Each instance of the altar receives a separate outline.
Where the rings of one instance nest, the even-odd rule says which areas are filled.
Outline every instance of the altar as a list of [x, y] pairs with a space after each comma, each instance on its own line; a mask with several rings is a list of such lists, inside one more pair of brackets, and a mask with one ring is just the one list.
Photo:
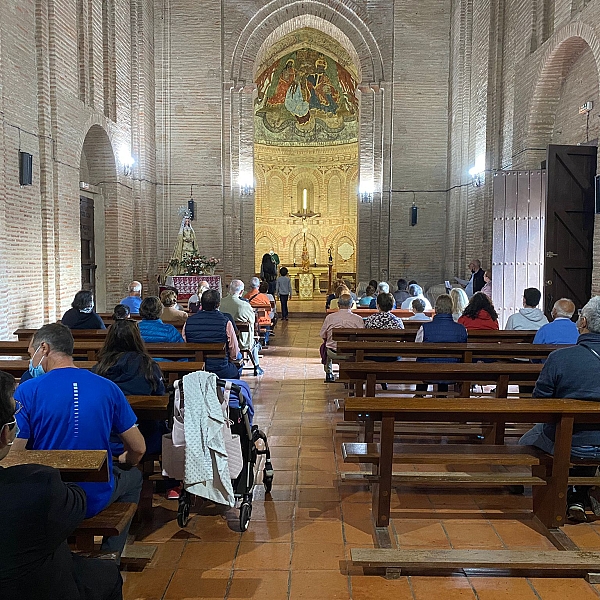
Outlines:
[[300, 275], [305, 274], [311, 274], [313, 277], [313, 284], [312, 289], [313, 295], [319, 296], [322, 292], [327, 292], [329, 277], [329, 265], [318, 265], [316, 266], [311, 266], [308, 271], [305, 270], [301, 267], [288, 266], [288, 273], [293, 282], [295, 293], [302, 299], [312, 298], [312, 296], [300, 296]]
[[191, 295], [196, 294], [200, 281], [205, 281], [209, 284], [210, 288], [219, 291], [222, 297], [222, 288], [221, 277], [217, 275], [178, 275], [174, 276], [168, 276], [165, 282], [167, 286], [173, 287], [178, 290], [178, 298], [181, 300], [187, 300]]

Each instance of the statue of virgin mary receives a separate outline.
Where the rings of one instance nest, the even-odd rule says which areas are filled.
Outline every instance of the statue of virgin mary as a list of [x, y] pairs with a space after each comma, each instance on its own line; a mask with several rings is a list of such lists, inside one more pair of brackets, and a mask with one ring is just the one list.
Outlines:
[[168, 267], [165, 273], [166, 276], [171, 276], [185, 274], [185, 269], [181, 262], [192, 254], [197, 254], [196, 235], [191, 223], [191, 214], [186, 210], [183, 214], [182, 220], [175, 247]]

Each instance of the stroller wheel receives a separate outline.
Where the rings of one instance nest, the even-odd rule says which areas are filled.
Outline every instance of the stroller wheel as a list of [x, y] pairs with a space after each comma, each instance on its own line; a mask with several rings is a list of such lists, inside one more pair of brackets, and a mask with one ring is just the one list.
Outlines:
[[247, 530], [249, 525], [250, 520], [252, 511], [252, 505], [247, 502], [242, 502], [240, 509], [240, 527], [242, 532]]
[[263, 483], [265, 491], [265, 493], [269, 494], [270, 493], [272, 488], [273, 477], [272, 474], [269, 478], [269, 476], [263, 476]]
[[185, 528], [189, 521], [189, 517], [191, 500], [190, 496], [188, 492], [182, 490], [182, 492], [179, 501], [177, 519], [178, 524], [181, 528]]

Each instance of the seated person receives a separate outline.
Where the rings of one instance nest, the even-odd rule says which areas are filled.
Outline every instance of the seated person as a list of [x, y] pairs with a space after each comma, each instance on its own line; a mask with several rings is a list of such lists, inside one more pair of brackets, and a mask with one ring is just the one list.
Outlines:
[[338, 280], [334, 282], [332, 289], [334, 290], [334, 293], [328, 295], [326, 299], [326, 310], [330, 309], [331, 308], [330, 304], [333, 299], [337, 299], [339, 297], [335, 292], [339, 287], [344, 286], [342, 287], [347, 287], [344, 281], [340, 279], [338, 279]]
[[458, 319], [458, 323], [463, 325], [468, 330], [499, 330], [498, 316], [488, 296], [482, 292], [477, 292], [471, 298], [461, 317]]
[[71, 329], [77, 329], [81, 330], [90, 329], [106, 329], [104, 322], [101, 318], [94, 310], [94, 302], [92, 292], [85, 290], [80, 290], [75, 296], [70, 309], [66, 311], [61, 320], [62, 323]]
[[[2, 534], [3, 540], [0, 546], [0, 592], [3, 600], [93, 600], [122, 600], [122, 581], [118, 567], [113, 561], [84, 558], [70, 551], [67, 539], [86, 516], [86, 495], [82, 488], [72, 483], [63, 483], [59, 471], [50, 467], [33, 464], [24, 464], [0, 469], [0, 494], [3, 504]], [[22, 407], [16, 406], [13, 397], [16, 382], [11, 375], [0, 371], [0, 461], [6, 457], [18, 432], [15, 413]]]
[[[265, 293], [261, 293], [259, 289], [261, 281], [258, 277], [252, 277], [250, 281], [250, 290], [243, 296], [250, 304], [253, 308], [262, 307], [266, 307], [270, 308], [270, 303], [269, 299]], [[267, 291], [268, 289], [268, 283], [267, 285]]]
[[121, 299], [121, 304], [127, 305], [130, 310], [131, 314], [139, 314], [139, 309], [142, 301], [141, 298], [142, 287], [141, 283], [137, 281], [132, 281], [128, 287], [129, 295], [122, 300]]
[[168, 323], [177, 326], [183, 325], [187, 319], [188, 315], [187, 313], [177, 308], [177, 293], [172, 290], [164, 290], [160, 296], [161, 303], [163, 304], [163, 311], [161, 315], [161, 319], [164, 323]]
[[[430, 322], [422, 325], [416, 335], [415, 342], [422, 343], [467, 343], [467, 331], [462, 324], [454, 322], [452, 315], [452, 300], [449, 295], [443, 294], [436, 299], [435, 310], [435, 314]], [[459, 362], [459, 359], [449, 358], [441, 358], [419, 358], [416, 362], [427, 362], [440, 363]], [[439, 392], [448, 392], [448, 382], [437, 382]], [[416, 391], [426, 392], [428, 388], [428, 383], [424, 383], [416, 385]]]
[[[15, 393], [15, 398], [23, 407], [17, 415], [18, 433], [14, 445], [16, 450], [107, 450], [110, 481], [79, 484], [87, 494], [86, 517], [92, 517], [114, 502], [138, 502], [142, 484], [141, 471], [135, 467], [146, 451], [144, 440], [136, 425], [137, 418], [122, 392], [114, 383], [89, 371], [75, 367], [73, 360], [73, 338], [69, 329], [60, 323], [44, 325], [34, 334], [28, 350], [31, 357], [30, 365], [34, 375], [33, 379], [20, 384]], [[111, 552], [122, 552], [129, 530], [129, 523], [120, 536], [105, 538], [101, 549]], [[123, 442], [124, 452], [113, 460], [109, 436], [114, 432]]]
[[113, 321], [129, 319], [130, 315], [130, 310], [128, 306], [121, 304], [115, 306], [112, 317]]
[[220, 312], [230, 317], [233, 322], [249, 323], [249, 332], [239, 332], [239, 348], [251, 352], [258, 375], [262, 375], [264, 372], [260, 366], [259, 352], [261, 348], [260, 344], [255, 342], [254, 332], [255, 328], [256, 314], [250, 303], [241, 297], [244, 289], [244, 282], [238, 279], [233, 279], [229, 286], [229, 293], [220, 303]]
[[[136, 322], [132, 320], [118, 320], [110, 327], [104, 344], [98, 355], [98, 362], [92, 371], [116, 384], [125, 396], [136, 395], [165, 395], [165, 389], [161, 369], [147, 352]], [[138, 425], [145, 441], [148, 454], [160, 454], [162, 446], [162, 435], [167, 432], [158, 420], [141, 420]], [[113, 436], [111, 440], [113, 455], [120, 455], [123, 451], [122, 443]]]
[[163, 322], [161, 318], [164, 308], [159, 298], [155, 296], [151, 296], [144, 299], [140, 306], [139, 313], [142, 319], [138, 323], [140, 333], [145, 343], [182, 343], [184, 340], [182, 336], [174, 326]]
[[457, 322], [462, 315], [464, 310], [469, 303], [469, 299], [464, 289], [460, 288], [452, 288], [449, 293], [453, 303], [453, 310], [452, 315], [455, 322]]
[[576, 324], [571, 319], [575, 311], [575, 304], [569, 299], [563, 298], [555, 302], [551, 314], [553, 321], [543, 326], [537, 331], [533, 341], [534, 344], [576, 344], [579, 336]]
[[422, 299], [418, 298], [412, 301], [411, 309], [414, 314], [407, 320], [424, 321], [430, 321], [431, 319], [424, 313], [425, 309], [425, 303]]
[[188, 306], [189, 312], [193, 314], [201, 310], [201, 299], [202, 295], [206, 290], [211, 289], [207, 281], [204, 280], [199, 282], [197, 293], [192, 295], [188, 300]]
[[338, 303], [339, 299], [342, 295], [346, 294], [351, 296], [351, 302], [352, 300], [351, 309], [356, 308], [356, 303], [352, 296], [352, 295], [348, 287], [344, 284], [337, 287], [335, 293], [335, 297], [331, 300], [329, 308], [333, 310], [339, 308]]
[[[389, 288], [389, 284], [386, 282], [380, 282], [377, 286], [376, 293], [377, 295], [381, 293], [390, 293]], [[370, 303], [369, 308], [373, 309], [377, 308], [376, 298], [373, 298]], [[395, 309], [396, 305], [395, 301], [394, 299], [393, 309]]]
[[[273, 322], [276, 318], [275, 296], [269, 293], [268, 292], [268, 284], [265, 282], [261, 282], [259, 286], [259, 292], [265, 295], [269, 301], [270, 310], [269, 317]], [[286, 269], [283, 266], [282, 269]]]
[[366, 289], [365, 295], [359, 300], [359, 307], [369, 308], [372, 300], [376, 300], [376, 289], [372, 286], [368, 285]]
[[[364, 328], [364, 323], [361, 317], [351, 312], [352, 297], [348, 294], [343, 294], [339, 297], [338, 304], [338, 311], [327, 315], [320, 331], [320, 336], [324, 341], [326, 351], [327, 359], [324, 365], [326, 376], [325, 383], [330, 383], [335, 381], [333, 373], [333, 359], [338, 358], [336, 353], [337, 347], [337, 342], [333, 340], [332, 335], [333, 329], [340, 328]], [[340, 355], [339, 358], [345, 358], [345, 356]]]
[[410, 297], [408, 290], [408, 284], [406, 280], [400, 277], [397, 282], [397, 291], [393, 293], [394, 298], [397, 306], [401, 306], [406, 299]]
[[[219, 378], [228, 379], [238, 379], [241, 375], [241, 368], [239, 346], [233, 325], [230, 319], [219, 310], [220, 300], [220, 295], [217, 290], [209, 289], [202, 295], [202, 310], [189, 317], [183, 328], [183, 337], [187, 342], [196, 343], [226, 343], [226, 354], [223, 358], [213, 357], [207, 358], [205, 362], [205, 370], [216, 374]], [[240, 300], [244, 304], [254, 313], [249, 304]]]
[[402, 320], [391, 313], [394, 303], [393, 295], [388, 293], [379, 293], [376, 300], [378, 311], [377, 313], [366, 318], [364, 322], [364, 327], [371, 329], [405, 329]]
[[541, 299], [541, 292], [536, 288], [526, 288], [523, 294], [523, 307], [517, 312], [512, 315], [508, 318], [505, 326], [505, 330], [538, 330], [544, 325], [548, 323], [548, 319], [538, 307]]
[[402, 303], [401, 308], [405, 310], [410, 310], [412, 305], [412, 301], [416, 299], [421, 299], [425, 304], [425, 311], [431, 311], [432, 307], [430, 301], [424, 296], [422, 288], [418, 284], [414, 283], [409, 285], [409, 292], [410, 296]]

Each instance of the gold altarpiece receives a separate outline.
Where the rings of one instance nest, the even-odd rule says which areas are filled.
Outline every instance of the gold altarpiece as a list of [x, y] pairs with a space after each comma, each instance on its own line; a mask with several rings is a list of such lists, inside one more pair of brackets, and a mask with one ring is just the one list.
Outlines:
[[[255, 264], [258, 272], [264, 254], [272, 249], [278, 254], [282, 265], [300, 267], [302, 261], [303, 235], [305, 229], [310, 264], [327, 267], [330, 247], [333, 260], [333, 272], [356, 272], [357, 227], [358, 143], [304, 147], [296, 146], [278, 146], [254, 144], [254, 161], [256, 188], [255, 195], [255, 233], [256, 237]], [[289, 215], [300, 211], [304, 208], [321, 215], [303, 222]]]

